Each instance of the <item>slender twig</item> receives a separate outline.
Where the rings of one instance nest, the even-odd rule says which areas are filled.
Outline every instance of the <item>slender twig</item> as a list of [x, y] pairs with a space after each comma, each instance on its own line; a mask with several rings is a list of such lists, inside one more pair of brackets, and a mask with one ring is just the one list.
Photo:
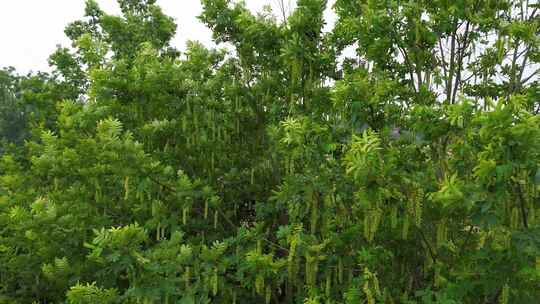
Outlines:
[[535, 71], [530, 75], [521, 81], [521, 85], [523, 85], [528, 82], [528, 81], [539, 73], [540, 69], [538, 69]]
[[423, 241], [426, 246], [427, 247], [431, 257], [434, 262], [437, 260], [437, 257], [434, 251], [428, 241], [423, 232], [421, 228], [418, 227], [417, 230], [422, 238]]
[[469, 44], [468, 37], [469, 39], [469, 34], [470, 30], [469, 29], [470, 23], [471, 22], [467, 21], [464, 35], [464, 39], [462, 43], [457, 42], [460, 45], [458, 49], [458, 56], [457, 60], [458, 60], [456, 77], [454, 87], [452, 94], [452, 99], [451, 104], [455, 103], [455, 99], [456, 97], [457, 91], [461, 82], [461, 75], [464, 56]]
[[453, 77], [455, 65], [455, 59], [456, 51], [455, 53], [456, 45], [456, 41], [457, 29], [458, 27], [456, 26], [452, 34], [451, 39], [450, 59], [449, 60], [449, 69], [446, 84], [446, 93], [447, 95], [446, 102], [451, 104], [452, 92]]

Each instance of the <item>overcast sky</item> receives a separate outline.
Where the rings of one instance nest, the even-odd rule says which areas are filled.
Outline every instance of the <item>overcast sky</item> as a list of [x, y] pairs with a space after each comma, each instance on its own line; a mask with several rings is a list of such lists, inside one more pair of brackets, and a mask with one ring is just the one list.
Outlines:
[[[68, 47], [70, 43], [64, 33], [64, 27], [70, 22], [81, 18], [84, 12], [85, 0], [0, 0], [0, 67], [13, 66], [21, 73], [26, 73], [30, 71], [50, 71], [47, 61], [48, 56], [55, 50], [57, 43]], [[177, 35], [172, 44], [180, 49], [184, 49], [186, 40], [198, 40], [208, 46], [212, 46], [211, 32], [195, 18], [201, 13], [200, 0], [158, 0], [157, 2], [163, 9], [166, 14], [175, 18], [178, 28]], [[244, 0], [248, 7], [253, 11], [260, 11], [264, 5], [271, 4], [275, 6], [276, 0]], [[97, 0], [103, 10], [109, 13], [118, 14], [119, 10], [116, 0]]]

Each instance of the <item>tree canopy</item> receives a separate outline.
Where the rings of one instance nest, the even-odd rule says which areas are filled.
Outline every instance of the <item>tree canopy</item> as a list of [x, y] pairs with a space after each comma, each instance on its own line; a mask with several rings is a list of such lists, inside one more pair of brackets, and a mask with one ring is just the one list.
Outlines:
[[198, 18], [212, 30], [215, 41], [230, 48], [209, 48], [192, 41], [182, 53], [170, 44], [177, 31], [173, 18], [166, 16], [154, 0], [118, 0], [122, 12], [118, 16], [105, 13], [94, 0], [86, 0], [85, 17], [68, 25], [65, 31], [73, 45], [56, 49], [49, 60], [54, 72], [22, 76], [11, 69], [0, 70], [0, 303], [178, 303], [182, 304], [233, 303], [373, 304], [378, 303], [538, 303], [540, 294], [540, 50], [538, 1], [524, 0], [420, 0], [410, 1], [336, 0], [332, 8], [338, 18], [332, 30], [324, 31], [327, 0], [300, 0], [288, 16], [266, 10], [253, 14], [243, 3], [230, 0], [201, 0], [204, 9]]

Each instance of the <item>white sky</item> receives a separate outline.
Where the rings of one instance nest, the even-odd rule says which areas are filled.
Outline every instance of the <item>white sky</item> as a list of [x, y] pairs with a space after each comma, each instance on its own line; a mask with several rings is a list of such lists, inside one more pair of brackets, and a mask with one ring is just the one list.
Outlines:
[[[0, 68], [10, 66], [15, 67], [19, 73], [26, 73], [32, 71], [51, 71], [46, 60], [55, 49], [57, 44], [70, 47], [70, 42], [63, 32], [66, 25], [72, 21], [82, 18], [84, 12], [85, 0], [0, 0], [0, 52]], [[165, 14], [174, 17], [178, 26], [177, 34], [172, 44], [183, 51], [186, 40], [197, 40], [208, 46], [212, 46], [211, 32], [196, 18], [201, 12], [200, 0], [158, 0], [157, 4], [161, 6]], [[275, 4], [277, 0], [245, 0], [246, 5], [253, 11], [260, 11], [264, 5]], [[119, 9], [116, 0], [97, 0], [103, 10], [109, 13], [119, 14]]]

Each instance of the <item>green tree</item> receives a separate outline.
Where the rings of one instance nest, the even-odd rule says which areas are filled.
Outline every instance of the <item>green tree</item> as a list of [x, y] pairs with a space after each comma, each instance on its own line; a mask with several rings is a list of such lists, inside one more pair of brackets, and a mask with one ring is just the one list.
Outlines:
[[73, 48], [59, 48], [51, 57], [53, 75], [16, 76], [9, 70], [0, 79], [9, 102], [33, 107], [21, 113], [20, 123], [26, 127], [24, 153], [6, 151], [0, 162], [0, 303], [389, 303], [534, 303], [538, 300], [540, 241], [540, 122], [538, 116], [538, 3], [531, 1], [336, 1], [333, 7], [339, 20], [330, 32], [323, 31], [326, 0], [298, 0], [296, 9], [280, 20], [268, 9], [253, 15], [243, 3], [226, 0], [202, 0], [203, 10], [200, 19], [213, 31], [215, 41], [232, 46], [233, 50], [210, 49], [190, 41], [185, 52], [176, 51], [169, 42], [177, 31], [173, 21], [151, 0], [119, 0], [121, 16], [108, 15], [92, 0], [88, 0], [84, 18], [65, 28]]
[[25, 136], [25, 122], [24, 113], [17, 101], [19, 89], [19, 84], [18, 77], [14, 73], [14, 69], [11, 68], [7, 69], [3, 69], [0, 73], [0, 133], [0, 140], [3, 142], [20, 143]]

